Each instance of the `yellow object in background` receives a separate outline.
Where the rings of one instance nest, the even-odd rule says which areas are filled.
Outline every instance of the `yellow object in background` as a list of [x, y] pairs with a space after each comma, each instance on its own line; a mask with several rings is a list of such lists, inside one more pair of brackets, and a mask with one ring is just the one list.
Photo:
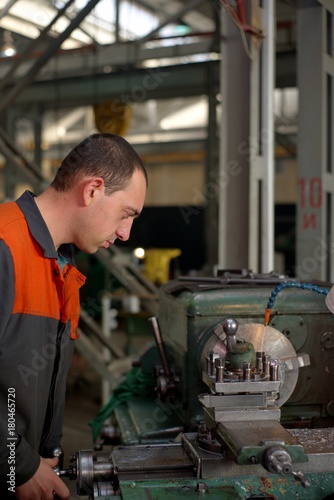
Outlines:
[[113, 133], [124, 137], [129, 126], [132, 114], [131, 106], [128, 103], [117, 100], [110, 100], [94, 105], [93, 109], [94, 109], [95, 124], [98, 131], [102, 133]]
[[145, 259], [144, 264], [143, 273], [147, 279], [157, 284], [163, 284], [167, 282], [170, 278], [170, 261], [175, 258], [182, 254], [180, 249], [170, 249], [162, 248], [160, 249], [151, 249], [145, 250]]

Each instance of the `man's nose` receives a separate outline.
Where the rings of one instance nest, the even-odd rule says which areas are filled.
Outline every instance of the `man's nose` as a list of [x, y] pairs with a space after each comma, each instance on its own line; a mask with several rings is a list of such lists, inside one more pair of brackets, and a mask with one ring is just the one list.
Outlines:
[[128, 220], [124, 220], [121, 225], [117, 230], [116, 232], [117, 238], [121, 240], [122, 241], [126, 241], [128, 240], [130, 235], [131, 229], [133, 223], [133, 219], [126, 219]]

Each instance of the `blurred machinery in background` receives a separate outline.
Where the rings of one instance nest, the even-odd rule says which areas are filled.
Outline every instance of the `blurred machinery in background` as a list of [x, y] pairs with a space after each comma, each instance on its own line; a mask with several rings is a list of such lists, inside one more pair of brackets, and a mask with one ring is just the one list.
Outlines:
[[113, 410], [113, 426], [104, 426], [99, 444], [103, 451], [79, 450], [72, 458], [72, 466], [58, 473], [76, 479], [78, 494], [101, 500], [113, 497], [124, 499], [156, 499], [181, 497], [197, 498], [200, 493], [214, 499], [323, 499], [334, 494], [334, 318], [324, 302], [329, 288], [293, 282], [274, 275], [256, 276], [246, 271], [238, 273], [225, 271], [215, 278], [180, 278], [161, 287], [158, 318], [150, 318], [157, 345], [149, 350], [140, 359], [140, 372], [155, 375], [155, 389], [150, 397], [133, 397]]

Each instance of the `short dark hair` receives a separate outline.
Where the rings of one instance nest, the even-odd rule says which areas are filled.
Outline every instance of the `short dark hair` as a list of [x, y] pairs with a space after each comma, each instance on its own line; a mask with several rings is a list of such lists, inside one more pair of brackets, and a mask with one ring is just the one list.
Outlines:
[[148, 181], [147, 172], [139, 156], [130, 144], [123, 138], [114, 134], [99, 133], [91, 135], [78, 144], [63, 160], [50, 186], [58, 191], [66, 191], [73, 187], [78, 178], [84, 175], [91, 176], [98, 176], [104, 179], [106, 194], [109, 195], [117, 191], [124, 190], [129, 184], [135, 170], [139, 170], [143, 173], [147, 185]]

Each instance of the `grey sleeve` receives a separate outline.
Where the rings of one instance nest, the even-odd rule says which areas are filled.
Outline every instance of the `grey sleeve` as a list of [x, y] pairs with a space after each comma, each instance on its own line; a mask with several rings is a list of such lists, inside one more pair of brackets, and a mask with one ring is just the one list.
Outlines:
[[15, 285], [14, 267], [12, 257], [10, 250], [3, 240], [0, 240], [0, 350], [1, 348], [1, 340], [2, 340], [12, 313], [14, 301]]
[[[22, 484], [28, 480], [33, 476], [39, 466], [40, 458], [37, 452], [32, 449], [25, 439], [11, 430], [10, 425], [10, 414], [6, 410], [8, 407], [8, 395], [1, 391], [0, 396], [0, 460], [0, 492], [4, 485], [8, 486], [7, 481], [9, 472], [13, 470], [9, 467], [15, 467], [15, 472], [16, 486]], [[12, 314], [14, 299], [15, 288], [14, 267], [11, 253], [8, 247], [3, 240], [0, 240], [0, 364], [1, 358], [8, 348], [10, 339], [6, 338], [6, 329]]]
[[11, 476], [15, 478], [15, 487], [25, 483], [34, 475], [38, 468], [40, 463], [40, 457], [37, 451], [33, 450], [24, 438], [15, 433], [13, 436], [9, 436], [8, 423], [1, 414], [0, 421], [0, 477], [2, 481], [0, 481], [0, 494], [3, 493], [4, 483], [7, 484], [6, 491], [11, 484], [6, 482], [9, 481]]

